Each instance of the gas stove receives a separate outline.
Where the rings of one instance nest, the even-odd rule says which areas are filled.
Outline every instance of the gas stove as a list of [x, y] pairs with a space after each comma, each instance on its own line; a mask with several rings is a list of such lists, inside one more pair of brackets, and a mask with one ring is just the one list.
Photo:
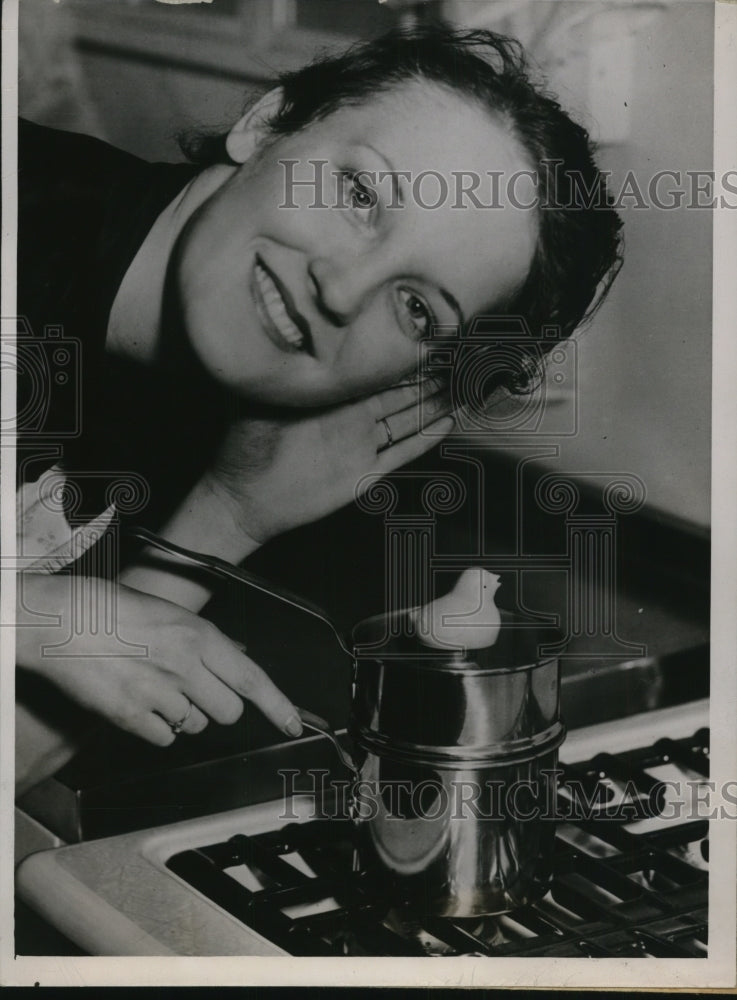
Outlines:
[[[695, 782], [708, 777], [708, 729], [702, 729], [680, 740], [664, 738], [647, 747], [615, 755], [600, 753], [590, 760], [562, 767], [557, 807], [561, 817], [581, 814], [558, 825], [551, 886], [542, 899], [500, 916], [446, 918], [405, 909], [391, 881], [384, 885], [360, 865], [355, 826], [346, 815], [291, 824], [262, 834], [239, 833], [227, 839], [179, 852], [168, 859], [166, 868], [250, 928], [293, 955], [416, 956], [431, 955], [700, 958], [708, 953], [708, 821], [672, 822], [675, 783], [684, 776]], [[583, 790], [588, 808], [576, 797]]]
[[708, 705], [706, 699], [572, 731], [561, 749], [561, 777], [556, 800], [556, 834], [552, 883], [542, 898], [507, 914], [463, 919], [425, 916], [357, 866], [353, 825], [333, 802], [305, 793], [153, 829], [93, 840], [31, 855], [19, 866], [18, 896], [89, 954], [166, 955], [456, 956], [520, 957], [703, 958], [708, 957], [708, 820], [698, 811], [699, 793], [709, 772]]

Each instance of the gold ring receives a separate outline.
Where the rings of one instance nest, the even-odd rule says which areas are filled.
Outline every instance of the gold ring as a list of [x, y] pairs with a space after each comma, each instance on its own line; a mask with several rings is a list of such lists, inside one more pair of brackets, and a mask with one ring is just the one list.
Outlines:
[[170, 723], [170, 727], [173, 733], [176, 735], [180, 733], [190, 716], [193, 708], [193, 704], [190, 700], [186, 714], [178, 721], [174, 723]]
[[393, 435], [389, 424], [387, 418], [381, 416], [380, 421], [384, 427], [387, 438], [387, 443], [385, 447], [391, 447], [393, 443]]

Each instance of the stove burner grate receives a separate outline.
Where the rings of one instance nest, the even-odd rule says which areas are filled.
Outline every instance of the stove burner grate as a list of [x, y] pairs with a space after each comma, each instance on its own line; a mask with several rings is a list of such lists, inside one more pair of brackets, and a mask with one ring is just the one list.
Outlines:
[[610, 757], [602, 754], [585, 763], [562, 767], [558, 800], [564, 808], [581, 788], [591, 809], [585, 819], [567, 819], [557, 825], [552, 883], [545, 897], [504, 915], [468, 918], [420, 917], [398, 904], [390, 885], [354, 867], [353, 825], [345, 819], [318, 819], [251, 836], [238, 834], [227, 841], [177, 853], [166, 862], [169, 869], [224, 910], [292, 955], [435, 955], [694, 958], [707, 956], [708, 926], [708, 820], [660, 820], [667, 802], [659, 773], [675, 764], [681, 776], [708, 777], [708, 729], [684, 740], [661, 740], [652, 746]]

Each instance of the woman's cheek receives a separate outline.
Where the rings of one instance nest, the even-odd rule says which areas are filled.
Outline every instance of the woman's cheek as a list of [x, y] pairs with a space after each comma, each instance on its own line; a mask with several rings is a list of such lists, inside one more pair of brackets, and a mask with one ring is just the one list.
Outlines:
[[393, 385], [419, 369], [421, 358], [420, 344], [412, 341], [398, 328], [396, 318], [391, 310], [382, 310], [383, 315], [376, 318], [363, 342], [370, 346], [370, 357], [365, 360], [366, 370], [372, 370], [385, 386]]

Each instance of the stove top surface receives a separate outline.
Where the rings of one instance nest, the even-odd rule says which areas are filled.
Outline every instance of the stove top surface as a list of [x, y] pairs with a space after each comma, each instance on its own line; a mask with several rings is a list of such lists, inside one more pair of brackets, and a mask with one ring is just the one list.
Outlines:
[[696, 782], [709, 776], [708, 730], [702, 729], [682, 740], [662, 739], [652, 745], [618, 755], [602, 754], [576, 765], [563, 766], [556, 813], [568, 819], [558, 823], [551, 886], [541, 899], [503, 915], [462, 918], [437, 917], [422, 911], [421, 900], [402, 900], [396, 884], [358, 866], [356, 828], [348, 818], [317, 819], [254, 835], [245, 833], [176, 853], [166, 862], [169, 870], [254, 931], [293, 955], [415, 956], [430, 955], [704, 958], [708, 950], [708, 821], [678, 819], [674, 794], [679, 780]]
[[466, 920], [439, 919], [412, 913], [388, 890], [353, 868], [352, 824], [344, 819], [315, 820], [315, 802], [305, 795], [274, 801], [160, 827], [61, 847], [27, 857], [18, 871], [19, 896], [89, 954], [166, 955], [435, 955], [673, 957], [706, 957], [708, 823], [694, 815], [693, 803], [676, 793], [674, 774], [698, 789], [708, 771], [708, 703], [704, 700], [571, 732], [561, 750], [565, 778], [558, 799], [562, 811], [573, 801], [569, 791], [577, 782], [593, 811], [589, 817], [557, 820], [553, 883], [543, 898], [507, 915]]

